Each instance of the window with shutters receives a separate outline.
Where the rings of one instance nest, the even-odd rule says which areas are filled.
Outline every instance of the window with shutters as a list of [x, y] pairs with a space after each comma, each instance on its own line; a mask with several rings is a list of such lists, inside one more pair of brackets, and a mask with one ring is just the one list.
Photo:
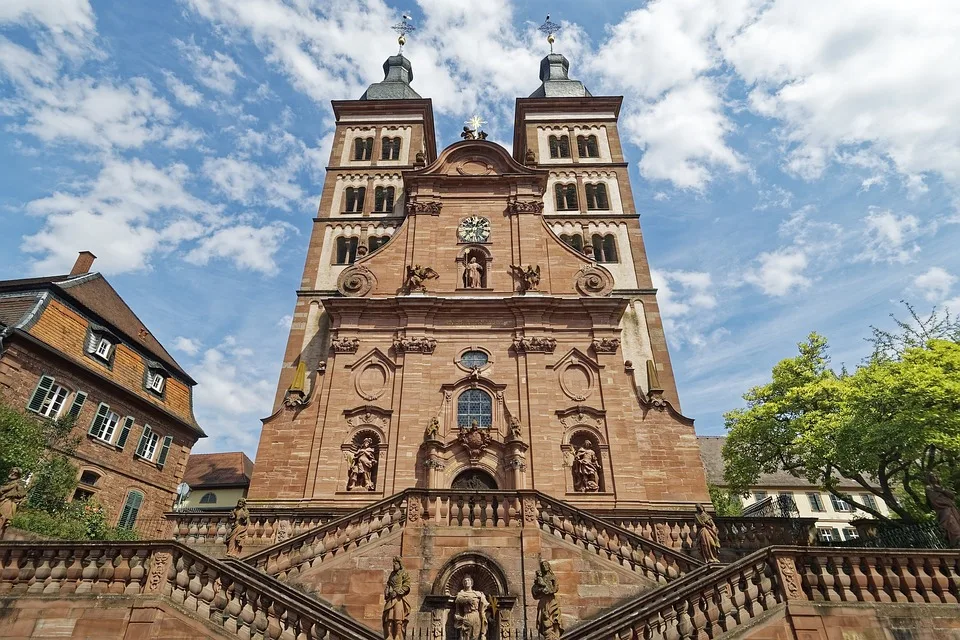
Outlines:
[[122, 509], [120, 515], [117, 525], [118, 528], [132, 530], [136, 522], [138, 515], [143, 503], [144, 494], [138, 491], [133, 490], [128, 492], [126, 500]]
[[90, 435], [97, 439], [107, 443], [112, 443], [120, 417], [116, 412], [111, 411], [108, 405], [101, 403], [89, 431]]
[[384, 137], [382, 140], [382, 149], [381, 160], [399, 160], [401, 147], [401, 138], [397, 137]]
[[607, 187], [605, 183], [589, 183], [585, 185], [587, 205], [587, 210], [609, 210], [609, 203], [607, 191]]
[[824, 504], [819, 493], [814, 492], [810, 492], [806, 494], [810, 505], [811, 511], [818, 513], [826, 511]]
[[63, 410], [64, 404], [69, 391], [61, 385], [56, 384], [53, 377], [42, 375], [27, 406], [28, 410], [52, 419], [58, 418]]
[[555, 193], [556, 209], [559, 211], [574, 211], [578, 210], [577, 190], [576, 184], [555, 184], [554, 189]]
[[599, 158], [599, 151], [597, 137], [596, 135], [586, 135], [588, 136], [578, 135], [577, 140], [578, 155], [582, 158]]
[[606, 263], [614, 263], [618, 262], [618, 257], [616, 245], [616, 238], [611, 234], [601, 235], [595, 233], [592, 237], [592, 242], [594, 255], [593, 256], [597, 262]]
[[354, 160], [361, 161], [367, 161], [371, 159], [374, 140], [373, 136], [366, 138], [355, 138], [354, 143]]
[[215, 493], [211, 492], [206, 492], [200, 499], [199, 504], [217, 504], [217, 497]]
[[832, 505], [835, 511], [840, 512], [852, 512], [853, 510], [852, 506], [848, 503], [835, 495], [831, 494], [830, 497]]
[[356, 259], [359, 240], [357, 237], [337, 237], [336, 248], [335, 263], [340, 265], [353, 264]]
[[363, 203], [365, 196], [365, 187], [347, 187], [344, 194], [345, 202], [345, 212], [350, 213], [360, 213], [363, 209]]
[[835, 528], [825, 527], [818, 527], [817, 534], [819, 541], [825, 543], [829, 543], [835, 541], [840, 541], [840, 537], [839, 530]]
[[569, 137], [565, 135], [557, 136], [552, 134], [548, 139], [549, 153], [551, 158], [570, 158], [570, 150]]
[[385, 187], [379, 186], [375, 188], [375, 204], [374, 211], [384, 213], [392, 213], [394, 210], [395, 188], [391, 186]]
[[143, 444], [142, 453], [138, 454], [145, 460], [153, 461], [155, 455], [157, 450], [157, 445], [159, 441], [159, 433], [151, 432], [146, 438]]

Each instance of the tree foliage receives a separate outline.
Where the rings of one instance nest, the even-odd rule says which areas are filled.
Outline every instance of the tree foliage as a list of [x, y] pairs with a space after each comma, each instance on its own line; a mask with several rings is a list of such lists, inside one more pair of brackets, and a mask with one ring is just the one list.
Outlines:
[[708, 484], [709, 493], [715, 512], [718, 517], [736, 516], [741, 516], [743, 512], [742, 502], [737, 495], [724, 488], [714, 485]]
[[908, 305], [913, 321], [897, 321], [898, 334], [873, 329], [874, 353], [851, 373], [831, 369], [826, 338], [813, 333], [799, 346], [799, 354], [775, 365], [770, 383], [752, 388], [743, 396], [748, 406], [724, 414], [729, 434], [724, 450], [725, 474], [732, 491], [740, 493], [756, 483], [761, 474], [783, 470], [802, 477], [877, 518], [887, 518], [838, 484], [844, 477], [859, 485], [858, 494], [871, 493], [883, 499], [897, 518], [911, 522], [925, 518], [929, 510], [922, 490], [927, 473], [938, 472], [946, 483], [958, 487], [960, 451], [960, 326], [947, 315], [934, 312], [927, 318], [920, 318]]

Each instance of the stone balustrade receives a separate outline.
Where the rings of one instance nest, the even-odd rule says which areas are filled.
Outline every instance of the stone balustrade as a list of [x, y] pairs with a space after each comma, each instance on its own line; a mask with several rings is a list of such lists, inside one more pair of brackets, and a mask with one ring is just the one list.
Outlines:
[[[313, 514], [294, 511], [288, 512], [250, 507], [251, 516], [245, 545], [249, 548], [269, 546], [293, 537], [322, 525], [337, 517], [333, 514]], [[224, 544], [231, 528], [231, 510], [218, 509], [199, 512], [173, 512], [166, 514], [167, 520], [171, 522], [172, 538], [177, 541], [190, 546], [214, 544]]]
[[673, 581], [668, 587], [647, 592], [635, 599], [571, 630], [564, 635], [565, 640], [619, 640], [625, 638], [715, 638], [740, 627], [782, 604], [793, 601], [823, 603], [881, 602], [955, 604], [960, 600], [960, 551], [937, 551], [771, 547], [750, 555], [731, 565], [704, 567]]
[[332, 640], [373, 640], [382, 636], [335, 610], [245, 566], [220, 562], [175, 542], [79, 543], [1, 542], [0, 547], [0, 597], [52, 596], [60, 598], [89, 594], [101, 597], [138, 595], [166, 599], [195, 616], [241, 638], [296, 640], [302, 638], [322, 638]]

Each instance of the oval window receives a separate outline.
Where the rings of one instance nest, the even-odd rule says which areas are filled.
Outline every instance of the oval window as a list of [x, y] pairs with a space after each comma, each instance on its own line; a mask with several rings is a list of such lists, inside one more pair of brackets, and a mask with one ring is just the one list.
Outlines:
[[471, 350], [462, 354], [460, 361], [460, 363], [464, 368], [471, 369], [480, 369], [488, 363], [488, 356], [485, 352], [477, 350]]

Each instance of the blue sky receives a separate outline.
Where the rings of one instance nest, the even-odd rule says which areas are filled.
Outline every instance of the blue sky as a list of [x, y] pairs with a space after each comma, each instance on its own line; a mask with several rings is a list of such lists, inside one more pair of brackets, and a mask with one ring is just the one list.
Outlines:
[[414, 88], [434, 102], [441, 148], [455, 141], [463, 121], [475, 112], [484, 116], [491, 139], [510, 144], [515, 100], [537, 88], [538, 61], [548, 49], [536, 29], [548, 12], [565, 26], [555, 46], [571, 60], [571, 73], [597, 95], [624, 94], [621, 130], [684, 407], [705, 435], [722, 432], [722, 416], [812, 329], [831, 338], [835, 362], [857, 363], [865, 354], [869, 324], [886, 325], [903, 298], [924, 309], [936, 304], [960, 311], [960, 66], [960, 4], [952, 0], [661, 0], [649, 3], [420, 0], [401, 5], [372, 0], [184, 0], [153, 3], [74, 0], [5, 0], [0, 12], [0, 278], [66, 272], [80, 249], [95, 252], [99, 268], [197, 380], [196, 412], [210, 436], [196, 451], [242, 449], [254, 455], [261, 418], [269, 412], [334, 125], [329, 100], [358, 98], [367, 85], [382, 78], [381, 62], [397, 48], [390, 26], [408, 11], [419, 28], [404, 50], [414, 65]]

